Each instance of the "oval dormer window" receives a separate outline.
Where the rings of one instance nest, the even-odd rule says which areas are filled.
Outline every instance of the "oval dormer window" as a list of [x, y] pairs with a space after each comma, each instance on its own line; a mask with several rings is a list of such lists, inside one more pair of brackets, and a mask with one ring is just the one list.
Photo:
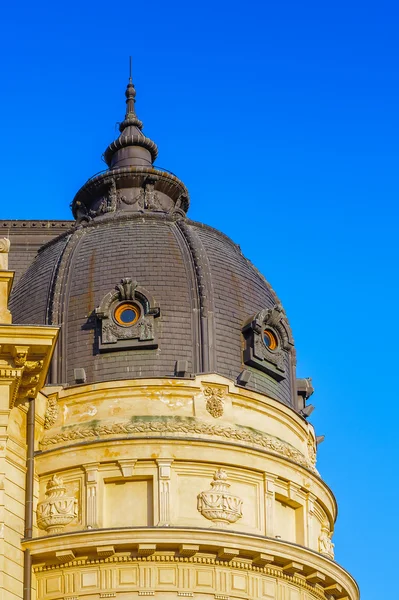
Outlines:
[[129, 303], [125, 302], [125, 303], [118, 305], [114, 312], [114, 318], [117, 323], [122, 326], [129, 327], [135, 324], [138, 320], [140, 316], [141, 312], [138, 306], [133, 303]]

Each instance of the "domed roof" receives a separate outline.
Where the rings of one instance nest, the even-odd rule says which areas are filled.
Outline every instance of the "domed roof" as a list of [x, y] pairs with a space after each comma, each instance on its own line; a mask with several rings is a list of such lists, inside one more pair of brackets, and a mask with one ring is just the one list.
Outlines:
[[36, 258], [15, 287], [10, 302], [14, 323], [61, 325], [61, 331], [52, 371], [52, 383], [73, 384], [143, 377], [190, 377], [198, 373], [214, 372], [295, 407], [295, 358], [290, 330], [284, 313], [274, 292], [261, 274], [242, 254], [238, 246], [223, 234], [208, 226], [190, 221], [186, 216], [189, 200], [185, 185], [172, 174], [158, 170], [152, 163], [157, 153], [155, 144], [141, 133], [142, 124], [135, 115], [133, 85], [129, 81], [125, 121], [121, 125], [121, 136], [107, 148], [106, 157], [110, 168], [86, 183], [76, 195], [72, 206], [77, 225], [41, 248]]

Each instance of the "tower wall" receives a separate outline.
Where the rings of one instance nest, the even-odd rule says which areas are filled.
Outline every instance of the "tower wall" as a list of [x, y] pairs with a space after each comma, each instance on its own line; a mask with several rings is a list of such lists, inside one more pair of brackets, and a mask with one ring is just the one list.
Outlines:
[[[142, 595], [174, 598], [198, 596], [204, 599], [257, 598], [286, 600], [318, 598], [359, 598], [356, 586], [351, 577], [333, 561], [331, 534], [336, 516], [336, 500], [315, 469], [315, 439], [312, 426], [291, 409], [267, 397], [233, 385], [231, 381], [217, 375], [203, 375], [191, 380], [132, 380], [66, 388], [45, 388], [47, 403], [42, 402], [37, 413], [37, 452], [35, 461], [39, 486], [37, 514], [42, 529], [36, 528], [34, 538], [25, 545], [32, 553], [38, 600], [65, 598], [131, 598]], [[62, 493], [51, 497], [53, 483]], [[58, 526], [61, 514], [66, 514], [65, 524]]]

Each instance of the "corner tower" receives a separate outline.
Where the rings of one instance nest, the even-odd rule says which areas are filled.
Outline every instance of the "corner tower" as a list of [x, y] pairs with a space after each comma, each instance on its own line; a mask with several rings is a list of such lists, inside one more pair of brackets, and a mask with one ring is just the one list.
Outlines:
[[184, 184], [174, 175], [156, 167], [157, 145], [144, 134], [135, 110], [135, 89], [130, 79], [126, 92], [126, 114], [118, 138], [107, 147], [104, 157], [109, 169], [87, 181], [71, 203], [76, 224], [44, 246], [14, 289], [10, 305], [15, 323], [59, 326], [60, 331], [48, 385], [43, 388], [36, 411], [35, 472], [37, 486], [33, 529], [22, 543], [31, 560], [37, 600], [155, 597], [160, 598], [195, 597], [202, 600], [257, 599], [272, 600], [359, 600], [355, 580], [335, 562], [332, 535], [337, 512], [335, 497], [316, 471], [316, 435], [307, 418], [306, 400], [313, 391], [309, 380], [296, 380], [294, 343], [287, 316], [272, 287], [224, 234], [186, 217], [190, 197]]

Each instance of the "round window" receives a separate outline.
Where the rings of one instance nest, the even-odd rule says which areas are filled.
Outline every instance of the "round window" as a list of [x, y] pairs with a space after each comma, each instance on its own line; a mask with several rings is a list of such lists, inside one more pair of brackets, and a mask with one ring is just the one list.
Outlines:
[[277, 348], [278, 344], [277, 338], [273, 331], [269, 329], [265, 329], [263, 333], [263, 341], [266, 347], [270, 350], [274, 350]]
[[140, 316], [140, 311], [137, 305], [130, 303], [123, 303], [116, 308], [114, 312], [114, 318], [118, 324], [126, 327], [131, 326], [137, 322]]

